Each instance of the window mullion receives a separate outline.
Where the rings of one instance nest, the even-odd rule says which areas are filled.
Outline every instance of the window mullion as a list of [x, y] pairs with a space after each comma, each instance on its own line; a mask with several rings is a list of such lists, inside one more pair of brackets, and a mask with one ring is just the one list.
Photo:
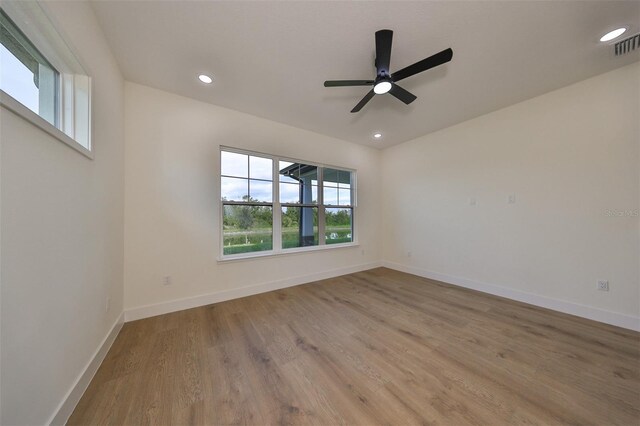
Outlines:
[[251, 191], [250, 180], [251, 175], [250, 164], [250, 157], [251, 156], [247, 155], [247, 195], [248, 199], [247, 201], [251, 200]]
[[61, 122], [61, 130], [71, 137], [75, 138], [74, 125], [75, 108], [74, 103], [74, 75], [70, 74], [61, 74], [60, 81], [60, 95], [58, 100]]
[[351, 230], [352, 236], [351, 240], [356, 241], [357, 234], [356, 231], [355, 208], [354, 208], [357, 203], [357, 193], [356, 189], [357, 184], [356, 180], [357, 178], [354, 173], [350, 173], [350, 199], [351, 221]]
[[325, 219], [324, 196], [324, 167], [318, 167], [318, 241], [319, 245], [325, 245]]
[[224, 256], [224, 212], [225, 206], [224, 202], [220, 201], [219, 218], [219, 227], [218, 227], [220, 235], [219, 234], [220, 245], [219, 243], [220, 251], [220, 256]]
[[282, 222], [281, 217], [282, 211], [279, 199], [279, 158], [272, 158], [273, 167], [272, 168], [272, 196], [273, 206], [272, 210], [273, 214], [273, 223], [272, 227], [273, 235], [273, 251], [278, 252], [282, 251], [282, 231], [281, 226]]

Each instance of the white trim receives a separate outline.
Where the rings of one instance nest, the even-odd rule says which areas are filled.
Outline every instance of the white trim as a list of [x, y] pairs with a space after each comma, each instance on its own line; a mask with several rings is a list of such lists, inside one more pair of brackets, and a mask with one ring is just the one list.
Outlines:
[[6, 109], [34, 125], [66, 145], [72, 148], [93, 161], [93, 153], [81, 145], [62, 131], [50, 123], [28, 108], [8, 94], [0, 89], [0, 105]]
[[124, 323], [124, 311], [119, 316], [87, 364], [61, 402], [55, 412], [47, 423], [50, 425], [65, 425], [87, 388], [119, 333]]
[[[317, 186], [318, 196], [317, 194], [318, 211], [317, 215], [318, 219], [318, 245], [324, 248], [326, 245], [326, 207], [324, 207], [324, 167], [317, 167], [317, 180], [318, 184]], [[353, 230], [354, 218], [355, 214], [354, 213], [355, 209], [353, 207], [351, 211], [352, 241], [356, 241], [357, 235]], [[356, 172], [351, 172], [352, 177]], [[339, 191], [337, 190], [338, 195], [339, 197]], [[352, 188], [352, 194], [354, 191]]]
[[[282, 249], [282, 206], [275, 208], [275, 200], [280, 200], [280, 189], [279, 160], [275, 159], [272, 159], [272, 203], [271, 202], [272, 210], [272, 248], [269, 252], [274, 253], [274, 248], [278, 248]], [[232, 255], [224, 255], [224, 226], [220, 227], [221, 233], [221, 250], [219, 254], [220, 260], [234, 256]], [[278, 179], [275, 183], [273, 179]], [[222, 191], [222, 183], [220, 187]], [[249, 255], [253, 253], [245, 253]], [[222, 209], [224, 210], [224, 203]]]
[[301, 247], [282, 249], [279, 251], [272, 250], [260, 252], [241, 253], [232, 255], [227, 255], [217, 258], [217, 263], [224, 263], [232, 261], [245, 260], [254, 259], [264, 257], [280, 256], [328, 250], [341, 248], [356, 247], [360, 245], [357, 241], [352, 242], [340, 243]]
[[226, 145], [219, 145], [219, 150], [224, 151], [247, 155], [259, 156], [272, 159], [274, 160], [296, 163], [326, 168], [337, 169], [357, 173], [357, 170], [349, 167], [325, 164], [312, 161], [302, 160], [282, 155], [263, 152], [228, 146]]
[[125, 321], [128, 322], [164, 314], [244, 297], [303, 284], [375, 268], [381, 266], [380, 262], [371, 262], [353, 266], [335, 269], [327, 271], [284, 279], [233, 289], [175, 300], [137, 307], [125, 310]]
[[48, 61], [61, 73], [86, 74], [86, 68], [70, 44], [65, 41], [71, 39], [61, 31], [61, 25], [53, 20], [50, 6], [44, 1], [14, 1], [12, 2], [4, 2], [2, 6], [5, 12], [27, 38]]
[[549, 309], [584, 318], [640, 332], [640, 318], [567, 301], [555, 299], [522, 291], [450, 275], [388, 261], [382, 261], [381, 265], [387, 268], [467, 288]]

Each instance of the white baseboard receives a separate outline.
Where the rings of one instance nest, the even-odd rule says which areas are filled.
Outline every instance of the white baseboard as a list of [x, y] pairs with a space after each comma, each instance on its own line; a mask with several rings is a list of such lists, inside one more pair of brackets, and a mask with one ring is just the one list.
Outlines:
[[65, 425], [98, 369], [116, 338], [124, 323], [124, 313], [121, 313], [114, 324], [97, 349], [71, 388], [67, 393], [48, 423], [50, 425]]
[[370, 269], [382, 266], [388, 268], [447, 283], [518, 301], [561, 312], [636, 331], [640, 331], [640, 318], [562, 300], [555, 299], [495, 285], [463, 278], [388, 261], [373, 262], [275, 281], [234, 289], [217, 292], [128, 309], [124, 313], [124, 320], [127, 322], [145, 318], [253, 295], [338, 276]]
[[636, 331], [640, 331], [640, 318], [567, 301], [554, 299], [517, 290], [454, 276], [388, 261], [382, 261], [380, 265], [384, 267], [443, 282], [522, 302], [533, 305], [569, 314]]
[[372, 262], [306, 275], [300, 276], [234, 289], [211, 293], [144, 306], [137, 307], [125, 310], [125, 321], [127, 322], [206, 305], [239, 298], [298, 285], [320, 280], [370, 269], [381, 266], [381, 262]]

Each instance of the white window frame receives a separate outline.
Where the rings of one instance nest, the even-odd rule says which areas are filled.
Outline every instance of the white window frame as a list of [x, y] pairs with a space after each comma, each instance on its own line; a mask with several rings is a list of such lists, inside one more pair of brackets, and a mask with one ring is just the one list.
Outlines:
[[52, 124], [4, 91], [0, 89], [0, 105], [87, 157], [93, 160], [92, 139], [92, 120], [91, 101], [92, 81], [84, 67], [49, 18], [46, 4], [34, 1], [28, 2], [7, 2], [2, 4], [2, 9], [29, 41], [53, 66], [59, 74], [56, 83], [55, 116]]
[[[219, 262], [303, 253], [359, 246], [357, 238], [358, 234], [356, 229], [358, 223], [355, 219], [357, 204], [357, 170], [347, 167], [324, 164], [310, 161], [295, 159], [284, 156], [268, 154], [249, 150], [221, 145], [219, 149], [218, 162], [218, 182], [219, 222], [218, 226], [219, 234], [219, 254], [217, 258]], [[230, 201], [223, 203], [221, 194], [222, 180], [222, 151], [240, 154], [256, 156], [272, 160], [272, 202], [247, 203]], [[224, 204], [237, 205], [255, 204], [271, 206], [273, 215], [272, 222], [272, 250], [224, 255]], [[279, 165], [280, 161], [309, 165], [318, 167], [318, 203], [312, 205], [280, 202], [280, 194]], [[282, 249], [282, 207], [298, 207], [312, 207], [318, 209], [318, 245]], [[324, 181], [322, 175], [325, 168], [351, 172], [351, 205], [324, 205]], [[351, 209], [352, 242], [326, 244], [325, 227], [325, 212], [326, 208], [340, 208]]]

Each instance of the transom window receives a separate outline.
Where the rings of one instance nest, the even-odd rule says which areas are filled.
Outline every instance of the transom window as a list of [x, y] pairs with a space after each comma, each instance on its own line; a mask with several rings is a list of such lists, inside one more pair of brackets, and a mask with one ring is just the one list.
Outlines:
[[227, 258], [310, 250], [322, 246], [354, 243], [353, 213], [355, 206], [355, 171], [332, 167], [228, 148], [222, 148], [221, 153], [222, 257]]
[[0, 73], [0, 88], [31, 110], [55, 126], [58, 113], [58, 86], [59, 73], [15, 25], [2, 9], [0, 9], [0, 61], [2, 65]]
[[[34, 124], [63, 142], [91, 158], [91, 104], [90, 100], [91, 84], [90, 78], [78, 60], [71, 51], [66, 41], [62, 39], [38, 2], [6, 2], [0, 9], [0, 101], [1, 105]], [[25, 23], [24, 28], [20, 28], [16, 23]]]

